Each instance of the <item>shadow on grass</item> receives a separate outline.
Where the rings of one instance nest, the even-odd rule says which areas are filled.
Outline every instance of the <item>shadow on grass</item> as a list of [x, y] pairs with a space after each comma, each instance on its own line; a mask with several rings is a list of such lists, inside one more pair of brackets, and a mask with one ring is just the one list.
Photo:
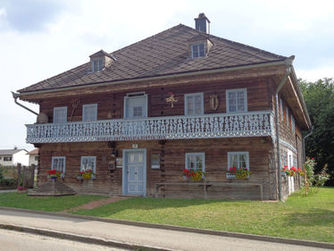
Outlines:
[[285, 220], [285, 224], [289, 226], [333, 226], [334, 228], [334, 211], [324, 209], [312, 208], [314, 209], [310, 209], [305, 213], [292, 213], [287, 216]]

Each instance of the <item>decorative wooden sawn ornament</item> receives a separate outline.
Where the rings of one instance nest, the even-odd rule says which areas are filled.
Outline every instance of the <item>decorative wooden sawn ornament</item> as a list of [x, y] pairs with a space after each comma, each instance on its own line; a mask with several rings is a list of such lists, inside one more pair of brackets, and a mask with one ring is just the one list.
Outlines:
[[210, 108], [213, 110], [217, 110], [219, 105], [219, 100], [218, 95], [214, 94], [216, 95], [211, 95], [210, 98], [209, 102], [210, 104]]
[[170, 92], [169, 93], [170, 96], [167, 98], [166, 97], [166, 102], [170, 104], [172, 109], [174, 107], [174, 103], [178, 102], [178, 101], [175, 97], [174, 93]]

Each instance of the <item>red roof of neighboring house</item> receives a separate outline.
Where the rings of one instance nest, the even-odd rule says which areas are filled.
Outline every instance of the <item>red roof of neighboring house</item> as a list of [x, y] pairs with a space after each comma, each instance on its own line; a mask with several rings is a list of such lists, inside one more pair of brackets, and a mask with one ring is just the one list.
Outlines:
[[38, 155], [39, 154], [39, 150], [40, 149], [36, 148], [31, 151], [26, 154], [30, 155]]

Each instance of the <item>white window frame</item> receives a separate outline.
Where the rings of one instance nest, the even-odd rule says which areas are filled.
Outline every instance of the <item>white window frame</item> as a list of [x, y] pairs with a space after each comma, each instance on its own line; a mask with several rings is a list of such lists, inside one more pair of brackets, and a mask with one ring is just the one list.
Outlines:
[[[97, 104], [84, 104], [82, 108], [82, 120], [83, 122], [96, 121], [97, 119], [98, 108]], [[93, 120], [88, 120], [86, 117], [85, 109], [91, 108], [91, 107], [95, 108], [94, 113], [95, 111], [94, 118]]]
[[202, 158], [202, 170], [200, 171], [205, 172], [205, 152], [196, 152], [194, 153], [186, 153], [185, 156], [185, 169], [189, 170], [188, 167], [188, 157], [195, 156], [195, 157], [197, 156], [201, 156]]
[[[199, 43], [193, 44], [191, 46], [191, 57], [194, 58], [198, 58], [205, 57], [206, 55], [206, 47], [204, 41], [203, 43]], [[203, 55], [200, 55], [200, 45], [203, 45]], [[197, 55], [199, 56], [194, 56], [195, 52], [194, 54], [195, 50], [195, 45], [197, 49]]]
[[[204, 96], [203, 92], [198, 92], [200, 93], [195, 93], [185, 94], [184, 97], [184, 114], [187, 116], [192, 116], [203, 115], [204, 113]], [[194, 97], [199, 96], [200, 96], [201, 100], [201, 105], [200, 103], [201, 110], [199, 114], [189, 114], [188, 111], [188, 105], [187, 98], [192, 96]], [[193, 103], [194, 107], [193, 107], [195, 110], [195, 103]], [[195, 101], [195, 98], [194, 99]]]
[[[53, 123], [58, 123], [56, 124], [61, 123], [66, 123], [67, 121], [67, 106], [64, 106], [60, 107], [54, 107], [53, 110]], [[66, 111], [65, 120], [64, 122], [56, 122], [55, 117], [56, 119], [56, 111], [57, 111], [59, 110], [64, 110]]]
[[286, 108], [286, 124], [289, 128], [289, 109], [287, 105]]
[[[103, 58], [95, 58], [94, 60], [93, 58], [91, 62], [92, 72], [99, 72], [102, 71], [104, 67], [103, 62]], [[97, 70], [95, 71], [95, 64], [97, 64]]]
[[283, 101], [281, 97], [280, 99], [280, 115], [281, 121], [284, 121], [284, 117], [283, 106]]
[[94, 166], [92, 171], [94, 172], [92, 173], [96, 173], [96, 156], [81, 156], [80, 169], [80, 171], [83, 171], [83, 163], [84, 159], [94, 160]]
[[[134, 119], [147, 118], [148, 116], [148, 96], [147, 94], [139, 93], [128, 93], [127, 96], [124, 97], [123, 117], [125, 119]], [[145, 116], [138, 118], [128, 118], [127, 115], [127, 108], [128, 100], [132, 99], [133, 98], [141, 97], [141, 96], [145, 97], [145, 106], [144, 108], [146, 112], [145, 111]]]
[[[247, 88], [243, 88], [239, 89], [230, 89], [226, 90], [226, 109], [227, 113], [233, 113], [248, 112], [248, 103], [247, 92]], [[229, 93], [234, 92], [239, 92], [242, 91], [244, 92], [244, 104], [245, 110], [243, 111], [238, 111], [238, 107], [237, 105], [237, 110], [232, 112], [230, 111], [229, 102]]]
[[[238, 164], [240, 164], [239, 155], [241, 155], [242, 153], [242, 155], [246, 154], [246, 167], [249, 171], [249, 152], [228, 152], [228, 163], [227, 170], [232, 167], [231, 164], [231, 157], [235, 155], [239, 156], [238, 157]], [[240, 166], [236, 167], [237, 169], [241, 167], [238, 167]]]
[[66, 168], [66, 157], [64, 156], [54, 156], [52, 157], [51, 170], [55, 169], [54, 168], [54, 160], [57, 159], [63, 159], [64, 166], [63, 168], [62, 175], [60, 176], [64, 177], [65, 176]]

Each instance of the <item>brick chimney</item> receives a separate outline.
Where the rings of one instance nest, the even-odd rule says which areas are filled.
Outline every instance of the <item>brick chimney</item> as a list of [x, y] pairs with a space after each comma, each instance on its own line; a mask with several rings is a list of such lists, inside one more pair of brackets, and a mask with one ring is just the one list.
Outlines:
[[210, 20], [206, 17], [204, 13], [200, 13], [197, 18], [193, 19], [195, 20], [195, 29], [201, 32], [203, 32], [209, 34], [210, 32]]

